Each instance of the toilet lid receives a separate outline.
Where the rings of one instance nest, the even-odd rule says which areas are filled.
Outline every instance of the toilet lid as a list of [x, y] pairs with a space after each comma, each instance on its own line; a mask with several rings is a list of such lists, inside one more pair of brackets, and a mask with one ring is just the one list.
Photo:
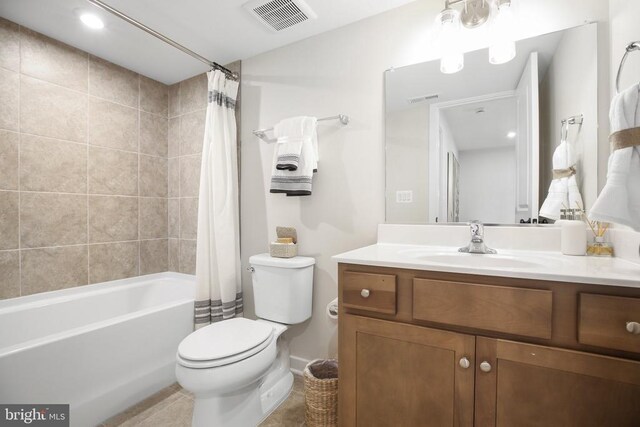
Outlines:
[[181, 342], [178, 349], [178, 354], [181, 358], [193, 361], [210, 361], [227, 358], [245, 353], [259, 346], [269, 339], [273, 333], [273, 327], [265, 323], [243, 318], [234, 318], [222, 322], [211, 324], [192, 333]]

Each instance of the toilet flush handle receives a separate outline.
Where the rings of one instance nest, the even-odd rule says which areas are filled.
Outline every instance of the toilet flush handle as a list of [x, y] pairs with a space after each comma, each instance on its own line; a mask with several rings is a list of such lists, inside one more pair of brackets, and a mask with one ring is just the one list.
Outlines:
[[251, 267], [247, 267], [247, 270], [251, 272], [251, 273], [255, 272], [255, 271], [254, 267], [250, 266]]

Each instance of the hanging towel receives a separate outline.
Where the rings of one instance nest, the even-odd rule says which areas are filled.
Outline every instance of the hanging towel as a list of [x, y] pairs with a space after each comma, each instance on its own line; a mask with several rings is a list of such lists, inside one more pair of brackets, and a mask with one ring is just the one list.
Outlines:
[[[318, 160], [317, 143], [317, 134], [316, 130], [317, 120], [311, 117], [288, 119], [302, 124], [295, 131], [301, 130], [302, 137], [295, 136], [291, 138], [286, 139], [281, 143], [281, 137], [278, 137], [278, 142], [274, 151], [274, 156], [271, 181], [270, 193], [283, 193], [289, 196], [304, 196], [312, 194], [312, 183], [313, 173], [317, 171]], [[290, 154], [293, 152], [292, 147], [295, 143], [291, 140], [299, 137], [300, 151], [296, 162], [295, 169], [282, 167], [283, 153]], [[292, 156], [289, 156], [286, 160], [287, 164], [291, 164]], [[284, 121], [277, 125], [279, 131], [286, 126], [280, 126]], [[287, 128], [292, 128], [287, 125]]]
[[[591, 210], [589, 217], [593, 220], [620, 224], [628, 226], [640, 232], [640, 144], [640, 138], [637, 133], [632, 131], [628, 133], [635, 141], [628, 142], [620, 148], [616, 146], [609, 158], [607, 182]], [[610, 121], [612, 134], [610, 140], [615, 143], [616, 139], [628, 129], [640, 127], [640, 87], [637, 83], [613, 98], [610, 111]]]
[[549, 188], [548, 195], [543, 204], [540, 210], [540, 216], [551, 219], [556, 220], [560, 219], [560, 209], [570, 209], [583, 208], [583, 201], [576, 180], [576, 157], [573, 149], [569, 143], [563, 140], [553, 153], [553, 179]]
[[274, 127], [274, 134], [277, 140], [276, 153], [277, 151], [276, 164], [277, 170], [288, 170], [293, 171], [298, 169], [303, 144], [306, 140], [313, 137], [315, 134], [316, 119], [312, 117], [296, 117], [283, 120]]

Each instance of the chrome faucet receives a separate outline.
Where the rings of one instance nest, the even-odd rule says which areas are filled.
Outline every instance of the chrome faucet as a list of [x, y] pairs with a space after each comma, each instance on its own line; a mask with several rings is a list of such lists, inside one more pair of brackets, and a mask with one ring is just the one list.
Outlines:
[[487, 247], [484, 242], [484, 226], [479, 220], [474, 220], [469, 223], [470, 227], [471, 236], [471, 240], [468, 246], [463, 247], [459, 249], [459, 252], [467, 253], [480, 254], [495, 254], [498, 252], [495, 250]]

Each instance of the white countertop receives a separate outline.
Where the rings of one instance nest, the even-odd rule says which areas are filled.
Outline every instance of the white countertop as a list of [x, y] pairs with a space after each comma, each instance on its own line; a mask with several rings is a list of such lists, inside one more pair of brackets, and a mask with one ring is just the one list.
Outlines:
[[[455, 273], [518, 278], [640, 288], [640, 265], [617, 258], [606, 258], [586, 256], [566, 256], [559, 252], [547, 251], [498, 250], [497, 256], [468, 254], [459, 254], [460, 257], [473, 257], [468, 264], [462, 263], [449, 264], [445, 261], [437, 262], [428, 259], [430, 255], [443, 258], [458, 256], [457, 247], [383, 243], [379, 243], [333, 256], [333, 259], [341, 263], [433, 271]], [[482, 265], [484, 261], [475, 257], [488, 257], [487, 264], [492, 264], [490, 257], [498, 263], [502, 260], [524, 263], [517, 268], [491, 265]], [[419, 257], [420, 252], [427, 253], [426, 257]]]

